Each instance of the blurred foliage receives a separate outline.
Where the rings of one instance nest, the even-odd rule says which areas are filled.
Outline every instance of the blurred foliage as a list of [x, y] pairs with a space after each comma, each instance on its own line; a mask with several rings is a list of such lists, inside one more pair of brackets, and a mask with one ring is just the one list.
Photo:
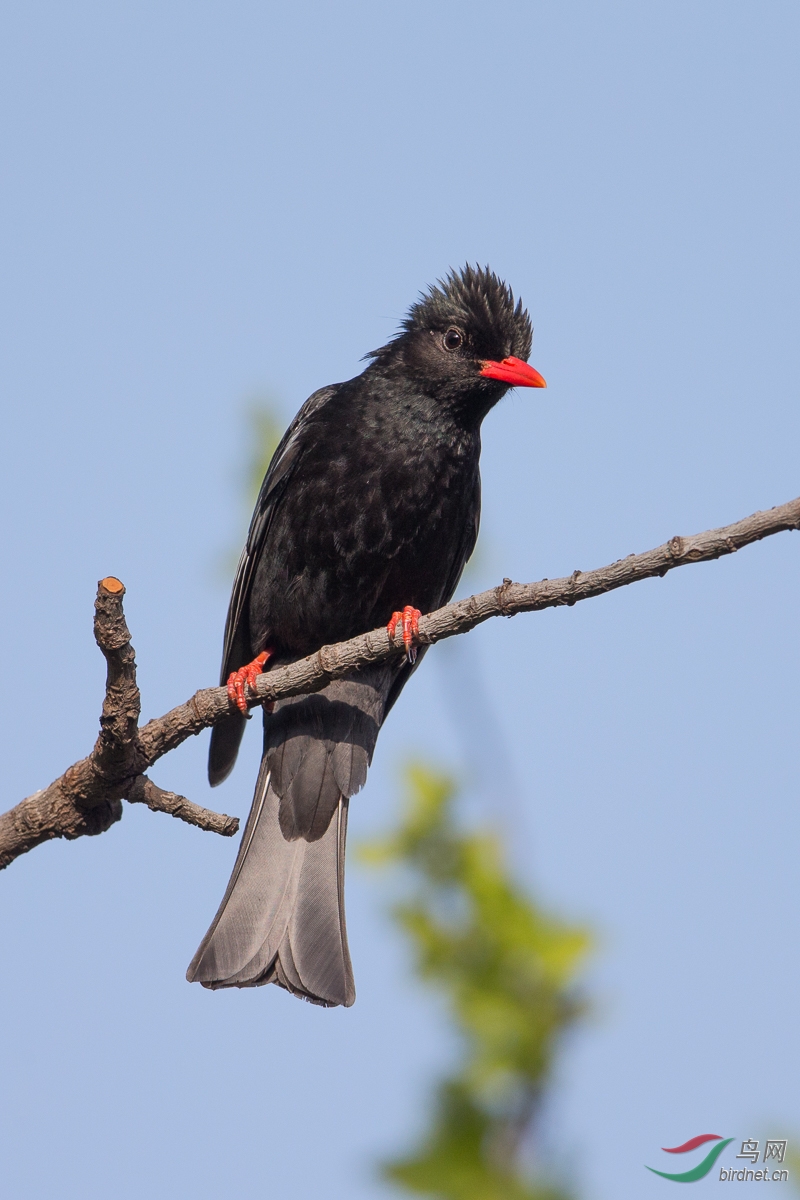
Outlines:
[[247, 437], [247, 458], [244, 473], [244, 480], [241, 530], [233, 546], [225, 549], [215, 565], [217, 577], [227, 585], [234, 575], [261, 484], [284, 432], [285, 422], [279, 415], [277, 407], [267, 396], [256, 396], [249, 401], [245, 410]]
[[248, 483], [247, 498], [250, 511], [254, 507], [263, 479], [284, 432], [285, 424], [278, 415], [275, 408], [267, 398], [258, 398], [252, 401], [248, 409], [250, 460], [247, 476]]
[[412, 943], [417, 971], [445, 997], [449, 1013], [461, 1037], [462, 1053], [459, 1068], [436, 1087], [429, 1127], [416, 1151], [382, 1165], [384, 1177], [412, 1192], [455, 1200], [563, 1200], [567, 1193], [538, 1173], [535, 1178], [524, 1168], [525, 1147], [561, 1037], [584, 1010], [574, 990], [575, 973], [590, 944], [587, 932], [555, 921], [541, 911], [508, 875], [497, 839], [487, 833], [463, 832], [453, 818], [456, 789], [450, 778], [418, 764], [407, 771], [408, 794], [403, 822], [390, 837], [363, 847], [360, 855], [371, 864], [401, 866], [406, 878], [405, 898], [393, 908], [393, 916]]

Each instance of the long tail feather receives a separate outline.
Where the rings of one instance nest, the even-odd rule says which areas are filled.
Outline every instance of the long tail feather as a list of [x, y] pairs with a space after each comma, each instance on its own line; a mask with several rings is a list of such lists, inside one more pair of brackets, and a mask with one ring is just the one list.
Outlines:
[[315, 841], [287, 840], [279, 825], [280, 800], [270, 785], [270, 775], [265, 754], [257, 782], [253, 804], [230, 881], [218, 913], [187, 971], [187, 978], [209, 988], [257, 986], [271, 981], [306, 999], [322, 1005], [351, 1005], [356, 997], [347, 940], [344, 907], [344, 869], [348, 800], [342, 796], [326, 832]]
[[345, 845], [349, 798], [363, 786], [387, 700], [399, 670], [396, 664], [363, 670], [331, 683], [319, 693], [278, 701], [273, 712], [265, 715], [264, 751], [251, 810], [231, 878], [218, 913], [189, 968], [187, 978], [210, 988], [257, 986], [271, 981], [314, 1003], [351, 1006], [355, 993], [345, 926], [344, 901]]

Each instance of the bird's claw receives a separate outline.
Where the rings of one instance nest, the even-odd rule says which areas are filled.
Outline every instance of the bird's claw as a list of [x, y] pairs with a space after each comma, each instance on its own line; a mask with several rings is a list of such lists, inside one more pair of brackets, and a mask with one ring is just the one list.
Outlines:
[[266, 650], [258, 655], [252, 662], [231, 673], [228, 678], [226, 686], [230, 701], [238, 707], [242, 713], [247, 714], [248, 706], [246, 695], [246, 688], [249, 688], [251, 692], [256, 693], [256, 681], [259, 675], [263, 673], [265, 664], [271, 656], [272, 651]]
[[422, 614], [419, 610], [410, 605], [405, 606], [403, 610], [394, 612], [387, 626], [387, 631], [391, 640], [394, 641], [395, 636], [398, 625], [402, 626], [402, 635], [408, 661], [413, 664], [417, 657], [417, 647], [415, 643], [419, 638], [419, 620]]

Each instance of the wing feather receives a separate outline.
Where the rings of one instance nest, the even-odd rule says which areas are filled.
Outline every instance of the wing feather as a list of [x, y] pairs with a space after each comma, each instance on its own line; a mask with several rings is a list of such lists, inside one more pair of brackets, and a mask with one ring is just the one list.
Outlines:
[[[318, 412], [338, 390], [339, 384], [318, 390], [308, 399], [288, 429], [275, 452], [260, 489], [245, 545], [238, 563], [226, 620], [220, 678], [223, 685], [230, 674], [251, 660], [260, 649], [252, 646], [249, 619], [250, 594], [258, 562], [270, 528], [281, 500], [308, 444], [308, 434]], [[209, 751], [208, 776], [212, 786], [219, 784], [229, 775], [234, 765], [245, 726], [245, 716], [235, 711], [212, 729]]]
[[308, 443], [307, 434], [318, 412], [337, 391], [339, 384], [317, 390], [305, 403], [289, 427], [274, 454], [259, 492], [247, 537], [236, 571], [226, 622], [220, 682], [224, 683], [230, 673], [244, 664], [257, 650], [249, 646], [249, 637], [242, 638], [243, 633], [249, 634], [247, 613], [249, 605], [251, 587], [261, 551], [281, 500]]

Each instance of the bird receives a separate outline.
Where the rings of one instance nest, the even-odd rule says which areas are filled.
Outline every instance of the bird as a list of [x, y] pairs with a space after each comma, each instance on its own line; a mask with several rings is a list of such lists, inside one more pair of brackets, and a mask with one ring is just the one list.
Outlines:
[[263, 706], [263, 753], [251, 808], [228, 886], [216, 915], [187, 970], [187, 979], [210, 989], [275, 984], [308, 1001], [328, 1007], [353, 1005], [356, 993], [345, 924], [344, 862], [349, 799], [363, 787], [381, 725], [426, 651], [418, 643], [418, 618], [450, 601], [477, 540], [480, 514], [481, 421], [511, 387], [546, 387], [543, 377], [528, 364], [533, 332], [528, 312], [490, 267], [468, 266], [450, 272], [418, 297], [390, 342], [365, 356], [368, 364], [359, 376], [312, 393], [289, 426], [266, 471], [234, 581], [225, 630], [221, 677], [231, 699], [231, 712], [211, 730], [208, 771], [210, 785], [222, 783], [234, 766], [258, 674], [385, 624], [393, 638], [401, 627], [404, 651], [387, 663], [363, 667], [315, 692]]

